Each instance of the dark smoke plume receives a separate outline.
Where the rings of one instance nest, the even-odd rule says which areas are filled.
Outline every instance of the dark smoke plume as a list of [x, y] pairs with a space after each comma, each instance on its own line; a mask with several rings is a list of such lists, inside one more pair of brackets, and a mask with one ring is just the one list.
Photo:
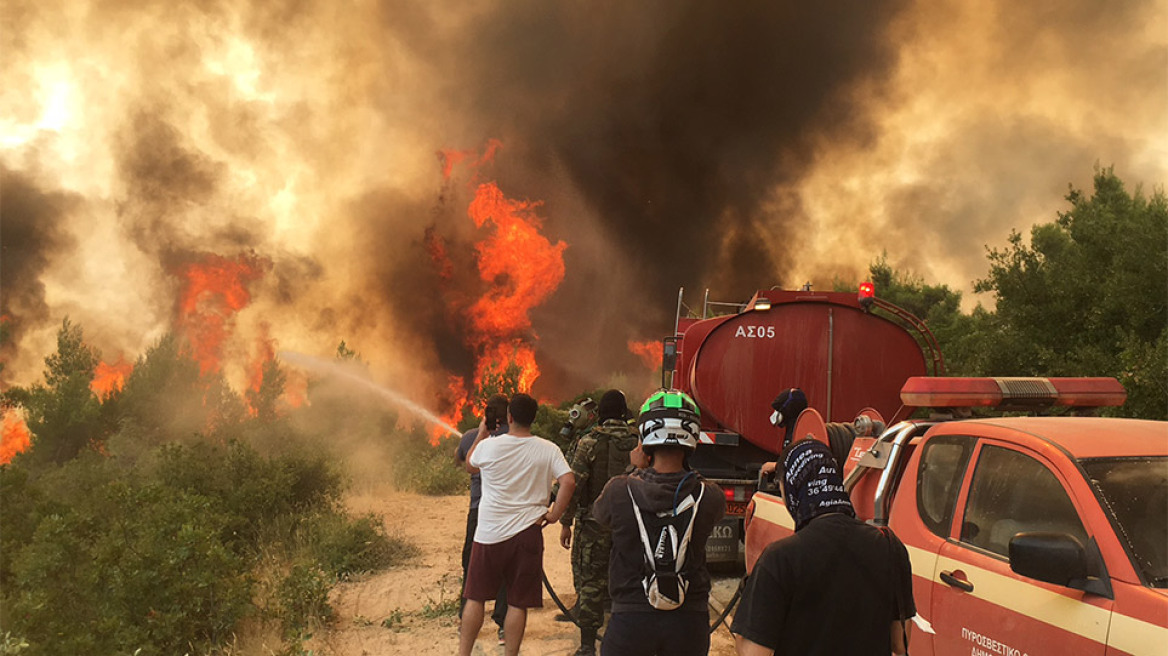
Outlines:
[[[565, 244], [566, 277], [554, 295], [531, 315], [543, 375], [535, 391], [556, 398], [601, 384], [614, 372], [647, 374], [625, 344], [670, 333], [678, 287], [696, 307], [707, 287], [715, 300], [742, 301], [757, 289], [858, 276], [884, 251], [896, 267], [963, 290], [985, 271], [984, 246], [1000, 246], [1011, 231], [1055, 218], [1068, 182], [1084, 186], [1096, 162], [1147, 188], [1165, 183], [1168, 48], [1163, 1], [1034, 0], [775, 2], [488, 0], [474, 3], [389, 0], [359, 7], [315, 0], [160, 4], [70, 0], [70, 12], [19, 1], [8, 26], [0, 98], [0, 153], [6, 173], [3, 280], [6, 311], [40, 325], [21, 365], [23, 383], [34, 377], [52, 324], [68, 311], [115, 327], [101, 333], [132, 357], [166, 329], [172, 314], [174, 264], [208, 251], [227, 257], [253, 252], [273, 262], [238, 330], [270, 322], [281, 348], [326, 354], [343, 338], [391, 379], [417, 381], [427, 395], [474, 367], [460, 314], [481, 292], [473, 245], [482, 238], [465, 215], [474, 180], [495, 181], [510, 198], [543, 201], [544, 235]], [[493, 161], [472, 172], [464, 162], [447, 181], [436, 149], [482, 151], [493, 137], [503, 144]], [[30, 227], [10, 216], [8, 187], [30, 190], [21, 215], [50, 217]], [[70, 238], [79, 253], [109, 255], [69, 268]], [[19, 255], [11, 254], [8, 222], [26, 232]], [[82, 289], [60, 303], [37, 290]], [[87, 215], [64, 221], [73, 193]]]
[[[541, 317], [552, 325], [578, 323], [605, 334], [588, 342], [601, 347], [611, 365], [633, 365], [624, 343], [629, 339], [659, 338], [672, 326], [672, 301], [681, 285], [695, 290], [713, 285], [725, 300], [740, 300], [783, 277], [791, 263], [785, 249], [798, 244], [803, 221], [794, 213], [766, 226], [759, 220], [776, 187], [796, 182], [813, 162], [814, 141], [827, 133], [841, 141], [862, 142], [870, 136], [869, 116], [852, 91], [857, 84], [879, 82], [895, 63], [895, 50], [885, 31], [905, 2], [854, 2], [824, 7], [795, 2], [755, 3], [728, 7], [706, 2], [663, 2], [559, 4], [532, 1], [499, 3], [443, 49], [428, 41], [414, 44], [441, 65], [453, 105], [484, 135], [500, 136], [504, 142], [496, 173], [527, 196], [548, 199], [548, 230], [568, 241], [568, 279]], [[598, 221], [602, 248], [591, 249], [578, 238], [585, 221], [554, 201], [566, 183], [581, 198], [577, 209]], [[582, 342], [579, 329], [541, 331], [549, 349], [570, 351]], [[596, 260], [608, 261], [625, 278], [579, 276]], [[591, 319], [614, 314], [618, 322]]]
[[[42, 190], [27, 177], [0, 165], [0, 320], [5, 324], [8, 340], [0, 345], [0, 360], [7, 364], [11, 359], [26, 330], [42, 322], [53, 321], [45, 296], [45, 286], [40, 278], [75, 241], [63, 228], [68, 213], [80, 204], [80, 199], [63, 193]], [[12, 372], [5, 366], [0, 378], [0, 388], [7, 386]]]

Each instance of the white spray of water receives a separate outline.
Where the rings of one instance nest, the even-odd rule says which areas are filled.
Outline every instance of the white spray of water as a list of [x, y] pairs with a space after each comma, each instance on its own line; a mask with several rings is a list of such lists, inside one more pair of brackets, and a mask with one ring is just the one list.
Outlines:
[[341, 381], [372, 392], [420, 417], [426, 421], [456, 435], [461, 434], [458, 430], [430, 411], [391, 389], [372, 381], [354, 366], [341, 362], [327, 360], [292, 351], [280, 351], [278, 355], [279, 359], [294, 366], [330, 376]]

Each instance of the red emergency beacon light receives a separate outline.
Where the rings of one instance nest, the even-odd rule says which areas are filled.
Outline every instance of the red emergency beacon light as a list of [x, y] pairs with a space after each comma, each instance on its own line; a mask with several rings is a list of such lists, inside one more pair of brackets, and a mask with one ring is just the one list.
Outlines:
[[1060, 378], [1031, 378], [1011, 377], [989, 378], [957, 377], [912, 377], [907, 380], [901, 391], [902, 402], [909, 407], [966, 408], [980, 407], [995, 408], [1072, 407], [1086, 407], [1119, 406], [1126, 402], [1126, 392], [1117, 379], [1104, 377]]
[[858, 300], [862, 308], [866, 311], [870, 311], [871, 306], [874, 302], [875, 298], [875, 290], [873, 282], [860, 282], [858, 289]]

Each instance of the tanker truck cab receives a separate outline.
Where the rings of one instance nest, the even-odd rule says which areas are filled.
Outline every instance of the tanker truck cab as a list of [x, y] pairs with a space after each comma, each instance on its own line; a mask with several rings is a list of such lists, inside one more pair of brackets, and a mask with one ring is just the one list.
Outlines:
[[[1168, 422], [1077, 416], [1016, 416], [952, 420], [938, 418], [900, 422], [876, 438], [858, 438], [845, 466], [846, 484], [859, 517], [876, 524], [890, 526], [907, 546], [912, 566], [917, 622], [909, 650], [913, 655], [1160, 654], [1168, 653]], [[901, 397], [909, 407], [1093, 407], [1122, 404], [1126, 396], [1115, 379], [914, 379], [907, 381]], [[792, 533], [792, 521], [778, 496], [759, 493], [748, 510], [746, 557], [750, 568], [765, 545]]]

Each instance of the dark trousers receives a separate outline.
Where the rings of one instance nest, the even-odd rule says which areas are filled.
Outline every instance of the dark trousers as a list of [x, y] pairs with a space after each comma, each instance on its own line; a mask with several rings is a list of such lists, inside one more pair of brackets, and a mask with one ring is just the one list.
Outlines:
[[645, 612], [616, 612], [611, 615], [601, 644], [601, 656], [704, 656], [708, 654], [710, 642], [707, 612], [659, 611]]
[[[467, 570], [469, 564], [474, 535], [477, 527], [478, 509], [474, 508], [468, 510], [465, 539], [462, 554], [463, 584], [465, 585]], [[507, 611], [506, 587], [502, 585], [498, 592], [491, 616], [493, 621], [502, 629]], [[465, 598], [460, 599], [460, 618], [462, 608], [465, 604]]]

